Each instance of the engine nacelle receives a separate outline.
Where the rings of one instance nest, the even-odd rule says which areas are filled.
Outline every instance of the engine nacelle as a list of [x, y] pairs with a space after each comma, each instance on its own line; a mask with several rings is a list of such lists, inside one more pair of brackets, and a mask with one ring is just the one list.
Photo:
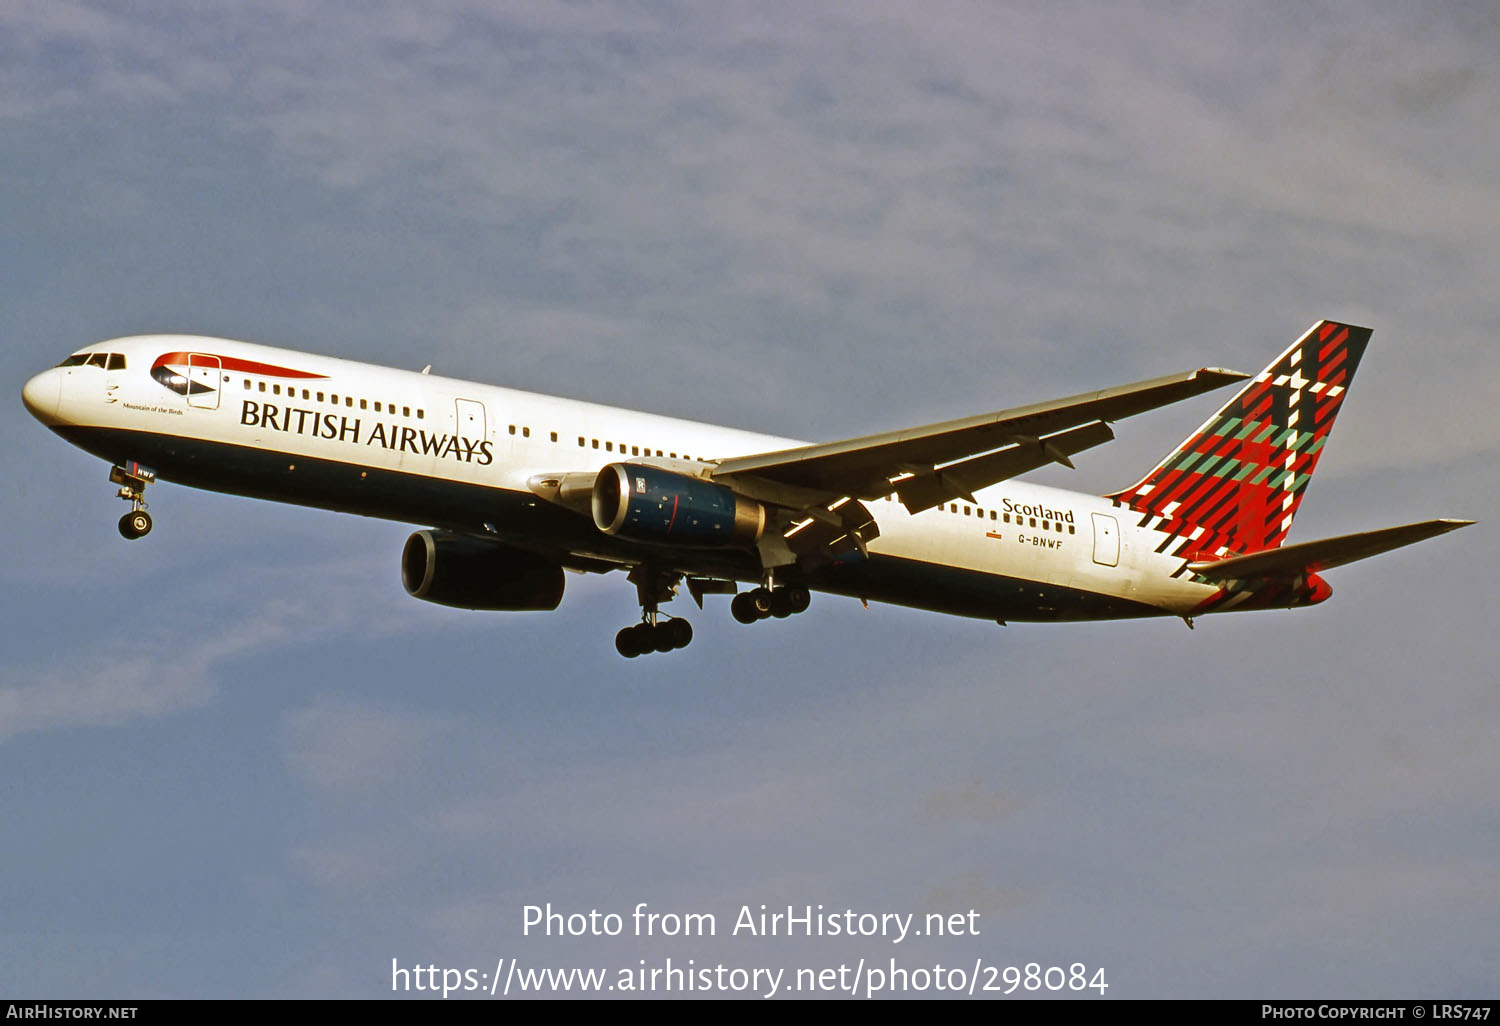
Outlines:
[[767, 516], [763, 505], [736, 494], [731, 488], [714, 482], [645, 465], [615, 463], [602, 468], [596, 478], [591, 501], [594, 523], [604, 533], [638, 541], [714, 547], [754, 545], [764, 531]]
[[565, 587], [562, 567], [534, 554], [478, 538], [430, 530], [411, 534], [404, 547], [401, 560], [402, 584], [410, 595], [424, 600], [464, 609], [516, 611], [554, 610], [559, 604]]

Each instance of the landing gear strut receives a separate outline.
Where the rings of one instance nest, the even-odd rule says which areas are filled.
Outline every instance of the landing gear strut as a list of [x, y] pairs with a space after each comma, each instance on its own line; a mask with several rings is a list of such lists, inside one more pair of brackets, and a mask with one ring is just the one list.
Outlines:
[[155, 478], [155, 473], [133, 461], [123, 467], [115, 466], [111, 468], [109, 478], [112, 483], [121, 485], [116, 496], [131, 503], [131, 511], [120, 518], [118, 525], [120, 534], [129, 541], [148, 535], [152, 528], [152, 518], [146, 510], [147, 504], [144, 499], [145, 486]]
[[691, 624], [684, 619], [667, 616], [659, 611], [659, 604], [674, 597], [680, 574], [656, 572], [643, 565], [631, 571], [630, 580], [636, 584], [642, 611], [642, 622], [622, 629], [616, 634], [615, 645], [620, 655], [630, 658], [653, 652], [665, 652], [686, 647], [691, 642], [693, 635]]

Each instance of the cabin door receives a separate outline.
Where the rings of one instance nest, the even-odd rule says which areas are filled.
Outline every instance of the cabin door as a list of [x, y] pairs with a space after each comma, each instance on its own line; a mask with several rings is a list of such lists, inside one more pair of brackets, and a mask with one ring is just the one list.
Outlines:
[[1092, 513], [1094, 533], [1093, 559], [1095, 563], [1107, 566], [1118, 566], [1120, 545], [1117, 519], [1112, 515], [1097, 513]]

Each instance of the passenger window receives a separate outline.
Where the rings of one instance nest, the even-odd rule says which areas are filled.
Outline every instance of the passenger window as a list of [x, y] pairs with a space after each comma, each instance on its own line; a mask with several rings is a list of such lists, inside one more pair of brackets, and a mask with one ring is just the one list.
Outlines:
[[516, 426], [512, 424], [508, 428], [508, 433], [512, 436], [516, 434]]
[[606, 451], [613, 451], [613, 443], [609, 441], [605, 441], [605, 447]]
[[632, 446], [631, 451], [633, 455], [639, 455], [639, 446]]
[[281, 386], [278, 384], [273, 384], [272, 390], [274, 394], [279, 396], [281, 393]]
[[1068, 534], [1072, 534], [1076, 533], [1074, 525], [1069, 524], [1068, 527]]
[[365, 410], [368, 409], [368, 400], [362, 397], [359, 401], [361, 410]]
[[316, 398], [319, 403], [324, 402], [325, 397], [323, 392], [320, 391], [316, 393]]
[[556, 443], [558, 440], [558, 432], [554, 431], [550, 433], [550, 438], [551, 442]]
[[266, 382], [262, 381], [258, 383], [258, 391], [264, 393], [266, 390]]
[[596, 450], [599, 448], [599, 443], [598, 439], [591, 439], [591, 447]]
[[526, 438], [530, 438], [530, 432], [528, 427], [523, 426], [522, 431], [522, 436]]
[[997, 518], [996, 511], [992, 510], [989, 513], [989, 519], [994, 522]]
[[585, 447], [585, 438], [582, 436], [578, 436], [578, 447]]
[[108, 365], [107, 369], [111, 371], [119, 370], [123, 370], [127, 367], [124, 354], [113, 353], [108, 355]]
[[379, 401], [374, 401], [374, 411], [378, 413], [382, 411], [382, 403]]
[[411, 415], [410, 408], [406, 406], [402, 406], [402, 416], [409, 418]]
[[305, 387], [302, 391], [302, 398], [305, 400], [310, 400], [310, 390]]
[[250, 379], [244, 379], [244, 386], [245, 390], [251, 390], [252, 386]]
[[417, 413], [417, 419], [424, 419], [425, 416], [423, 408], [418, 408]]
[[1036, 518], [1032, 517], [1029, 521], [1029, 526], [1033, 528], [1037, 526]]

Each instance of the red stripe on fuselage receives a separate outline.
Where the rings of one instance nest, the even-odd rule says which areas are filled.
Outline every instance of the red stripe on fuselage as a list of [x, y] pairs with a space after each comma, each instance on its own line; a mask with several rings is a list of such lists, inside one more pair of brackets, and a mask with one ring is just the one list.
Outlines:
[[237, 358], [221, 356], [209, 353], [174, 352], [161, 355], [153, 364], [153, 369], [165, 365], [188, 365], [190, 357], [196, 356], [218, 360], [223, 370], [274, 377], [299, 378], [326, 378], [326, 375], [309, 372]]

